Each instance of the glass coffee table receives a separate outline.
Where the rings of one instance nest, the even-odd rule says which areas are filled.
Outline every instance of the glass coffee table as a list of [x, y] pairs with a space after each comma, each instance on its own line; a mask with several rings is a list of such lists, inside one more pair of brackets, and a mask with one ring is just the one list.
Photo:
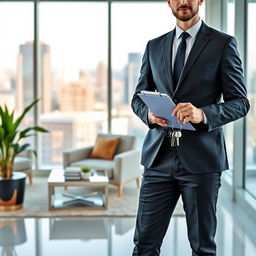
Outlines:
[[[105, 170], [97, 170], [93, 171], [88, 180], [69, 181], [65, 181], [64, 173], [64, 169], [53, 169], [50, 174], [48, 180], [48, 206], [49, 210], [53, 210], [71, 208], [79, 208], [94, 209], [107, 209], [108, 205], [108, 186], [109, 182], [107, 174]], [[70, 187], [78, 187], [89, 191], [83, 191], [79, 193], [74, 193], [69, 190], [65, 190], [58, 192], [56, 191], [56, 187], [61, 187], [65, 188]]]

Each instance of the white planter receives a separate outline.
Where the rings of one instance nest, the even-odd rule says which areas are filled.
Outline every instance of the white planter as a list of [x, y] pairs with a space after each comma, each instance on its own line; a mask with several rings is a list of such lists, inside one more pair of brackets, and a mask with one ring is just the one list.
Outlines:
[[82, 172], [82, 178], [86, 180], [89, 180], [90, 172]]

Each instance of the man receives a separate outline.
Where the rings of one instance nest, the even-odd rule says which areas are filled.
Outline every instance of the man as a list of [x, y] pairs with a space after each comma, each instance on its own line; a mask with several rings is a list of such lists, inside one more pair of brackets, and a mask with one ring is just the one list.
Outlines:
[[[232, 37], [208, 27], [200, 18], [198, 11], [204, 0], [168, 0], [168, 4], [177, 20], [176, 28], [172, 31], [148, 42], [143, 58], [140, 77], [132, 102], [133, 111], [150, 129], [145, 139], [142, 152], [142, 163], [145, 169], [142, 181], [134, 240], [135, 246], [132, 256], [155, 256], [160, 255], [160, 248], [168, 226], [173, 211], [180, 196], [182, 197], [187, 223], [189, 240], [193, 256], [199, 255], [210, 256], [216, 255], [216, 246], [214, 239], [216, 228], [216, 204], [220, 181], [221, 172], [228, 169], [228, 164], [222, 126], [230, 122], [245, 116], [249, 109], [249, 103], [246, 97], [246, 90], [240, 61], [237, 49], [236, 40]], [[192, 123], [196, 131], [183, 130], [178, 146], [171, 147], [170, 136], [173, 129], [167, 127], [167, 122], [150, 111], [137, 94], [142, 90], [155, 91], [168, 94], [177, 105], [171, 114], [176, 116], [181, 125], [188, 122]]]

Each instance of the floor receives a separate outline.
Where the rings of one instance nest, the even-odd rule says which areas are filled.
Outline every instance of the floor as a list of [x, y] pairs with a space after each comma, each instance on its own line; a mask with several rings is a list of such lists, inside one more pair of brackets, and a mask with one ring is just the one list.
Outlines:
[[[99, 256], [131, 256], [133, 245], [132, 241], [133, 237], [135, 218], [74, 218], [34, 219], [30, 218], [24, 219], [0, 219], [0, 255], [37, 256], [49, 256], [56, 255], [69, 256], [73, 255], [78, 256], [82, 255]], [[218, 226], [216, 238], [218, 249], [218, 256], [256, 256], [256, 225], [236, 204], [232, 203], [226, 192], [222, 188], [218, 208]], [[190, 256], [191, 254], [186, 232], [186, 223], [184, 217], [175, 217], [171, 220], [169, 228], [163, 243], [161, 256]]]

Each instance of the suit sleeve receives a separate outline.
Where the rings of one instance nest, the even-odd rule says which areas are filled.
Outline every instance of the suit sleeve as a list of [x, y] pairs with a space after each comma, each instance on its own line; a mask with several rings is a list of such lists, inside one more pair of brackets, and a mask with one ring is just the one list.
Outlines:
[[202, 107], [201, 108], [204, 112], [207, 118], [208, 130], [209, 131], [213, 130], [222, 126], [230, 122], [238, 119], [246, 115], [250, 107], [249, 102], [246, 96], [247, 93], [244, 81], [242, 66], [241, 62], [237, 48], [237, 44], [234, 37], [230, 37], [224, 49], [220, 66], [220, 77], [221, 87], [223, 95], [223, 102], [218, 104], [214, 104]]
[[148, 116], [148, 108], [145, 104], [140, 98], [137, 94], [141, 92], [143, 90], [154, 91], [156, 87], [155, 86], [153, 79], [152, 73], [149, 60], [149, 53], [148, 55], [150, 41], [149, 41], [146, 47], [146, 49], [143, 56], [139, 79], [138, 78], [138, 83], [134, 94], [132, 100], [131, 105], [134, 112], [150, 129], [152, 129], [159, 125], [149, 123]]

